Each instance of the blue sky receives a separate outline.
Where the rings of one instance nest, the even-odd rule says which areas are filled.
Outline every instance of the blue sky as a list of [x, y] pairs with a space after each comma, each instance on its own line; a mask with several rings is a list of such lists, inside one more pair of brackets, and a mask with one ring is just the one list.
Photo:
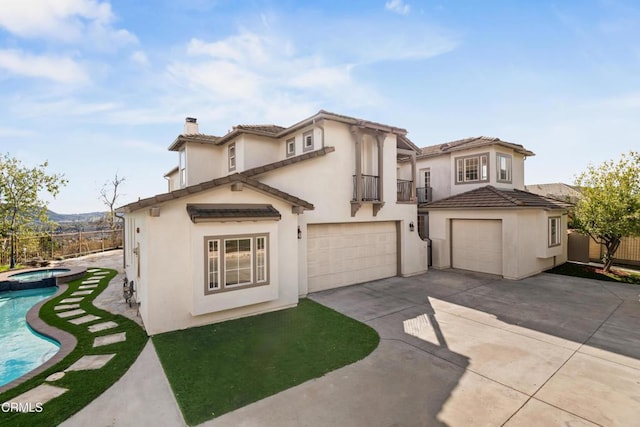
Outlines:
[[69, 183], [49, 207], [61, 214], [105, 209], [98, 199], [99, 188], [117, 172], [124, 177], [122, 204], [167, 190], [163, 174], [177, 164], [177, 154], [165, 150], [182, 130], [185, 116], [197, 117], [203, 133], [222, 135], [235, 124], [275, 123], [286, 127], [322, 109], [406, 128], [415, 144], [425, 146], [482, 134], [522, 144], [537, 154], [526, 162], [526, 183], [571, 182], [590, 163], [599, 163], [640, 146], [640, 5], [635, 1], [444, 1], [390, 0], [327, 1], [85, 0], [23, 0], [3, 2], [0, 14], [0, 149], [32, 166], [48, 159], [51, 172], [64, 173]]

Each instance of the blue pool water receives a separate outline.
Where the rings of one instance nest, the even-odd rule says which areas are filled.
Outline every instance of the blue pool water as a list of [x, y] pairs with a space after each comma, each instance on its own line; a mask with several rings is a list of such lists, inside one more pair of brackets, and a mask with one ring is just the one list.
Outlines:
[[26, 321], [26, 314], [32, 306], [56, 293], [58, 287], [50, 287], [37, 289], [5, 292], [0, 292], [0, 386], [7, 384], [39, 366], [56, 354], [60, 346], [52, 340], [36, 333], [28, 325]]

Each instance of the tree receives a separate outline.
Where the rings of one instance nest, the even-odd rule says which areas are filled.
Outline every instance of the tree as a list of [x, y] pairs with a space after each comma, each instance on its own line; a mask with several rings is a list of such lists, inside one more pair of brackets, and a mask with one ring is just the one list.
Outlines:
[[45, 170], [49, 166], [47, 162], [32, 168], [25, 167], [22, 162], [11, 157], [8, 153], [0, 157], [0, 235], [10, 237], [10, 268], [15, 268], [16, 244], [16, 239], [18, 235], [26, 230], [32, 230], [39, 223], [47, 223], [47, 203], [40, 199], [39, 194], [44, 191], [55, 197], [59, 192], [61, 187], [67, 184], [62, 174], [47, 174]]
[[640, 236], [640, 153], [631, 151], [627, 154], [623, 154], [618, 161], [610, 160], [598, 166], [589, 165], [586, 171], [579, 175], [576, 180], [576, 184], [582, 188], [582, 195], [575, 208], [575, 224], [578, 230], [589, 235], [596, 242], [605, 246], [605, 253], [603, 259], [605, 272], [609, 272], [622, 237], [628, 236]]
[[115, 230], [115, 208], [118, 198], [122, 195], [118, 193], [120, 185], [127, 179], [124, 177], [119, 177], [117, 171], [113, 179], [106, 182], [101, 189], [99, 199], [109, 208], [109, 212], [107, 214], [107, 222], [111, 230]]

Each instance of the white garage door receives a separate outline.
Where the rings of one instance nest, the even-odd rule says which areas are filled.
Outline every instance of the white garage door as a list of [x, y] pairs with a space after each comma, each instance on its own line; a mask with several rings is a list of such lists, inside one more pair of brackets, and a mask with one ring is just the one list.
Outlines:
[[502, 275], [502, 225], [500, 220], [452, 220], [452, 267], [455, 268], [498, 275]]
[[396, 226], [394, 222], [375, 222], [371, 223], [349, 223], [308, 225], [307, 229], [308, 239], [308, 291], [313, 292], [389, 277], [397, 275], [397, 243]]

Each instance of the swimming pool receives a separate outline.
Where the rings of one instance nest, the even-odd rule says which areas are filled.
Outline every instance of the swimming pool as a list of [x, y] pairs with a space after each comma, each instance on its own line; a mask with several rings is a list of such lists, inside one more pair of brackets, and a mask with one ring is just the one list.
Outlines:
[[30, 308], [39, 302], [55, 294], [58, 287], [43, 288], [5, 292], [0, 292], [0, 346], [2, 350], [0, 354], [0, 387], [18, 378], [46, 362], [57, 353], [60, 347], [58, 343], [33, 331], [26, 322], [26, 315]]

